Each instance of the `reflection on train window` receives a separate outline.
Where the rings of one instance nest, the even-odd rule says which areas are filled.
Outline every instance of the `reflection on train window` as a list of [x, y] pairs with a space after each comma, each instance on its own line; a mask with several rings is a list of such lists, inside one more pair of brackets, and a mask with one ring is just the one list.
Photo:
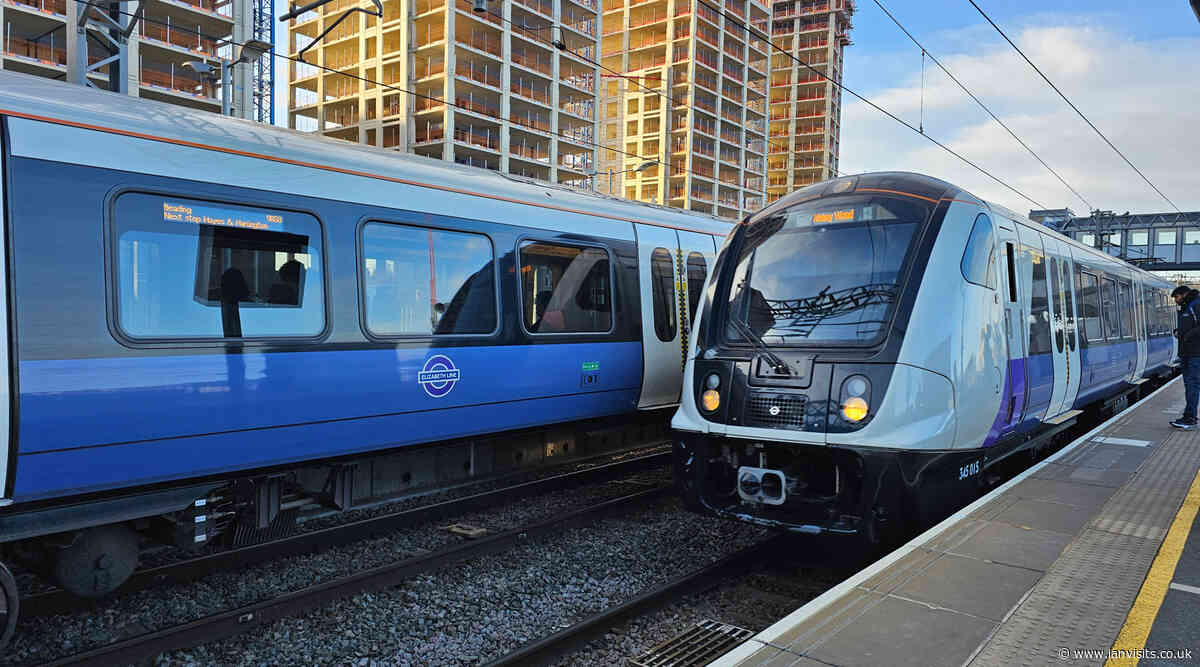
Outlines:
[[1104, 277], [1102, 283], [1103, 284], [1102, 295], [1103, 322], [1105, 334], [1105, 338], [1110, 339], [1120, 338], [1118, 321], [1119, 317], [1117, 308], [1116, 285], [1115, 281], [1110, 278]]
[[609, 258], [607, 252], [599, 248], [539, 242], [521, 244], [520, 253], [523, 318], [525, 328], [531, 333], [569, 333], [608, 332], [612, 325]]
[[1030, 341], [1029, 346], [1030, 356], [1051, 353], [1050, 317], [1047, 282], [1047, 258], [1035, 249], [1032, 253], [1032, 281], [1030, 325]]
[[1062, 290], [1064, 297], [1063, 307], [1064, 317], [1064, 325], [1066, 332], [1067, 344], [1069, 348], [1073, 350], [1076, 344], [1075, 322], [1073, 296], [1071, 285], [1069, 263], [1064, 259], [1059, 261]]
[[495, 331], [497, 320], [493, 247], [485, 235], [437, 230], [386, 223], [371, 222], [364, 225], [362, 233], [362, 274], [367, 329], [374, 335], [385, 336], [460, 334], [486, 334]]
[[116, 200], [113, 225], [116, 235], [117, 308], [119, 327], [127, 334], [135, 338], [180, 339], [278, 337], [312, 337], [324, 330], [324, 304], [321, 265], [321, 234], [318, 220], [307, 214], [214, 203], [174, 197], [127, 192]]
[[702, 254], [692, 251], [687, 258], [687, 276], [688, 292], [689, 322], [694, 326], [696, 313], [707, 277], [706, 260]]
[[1101, 329], [1100, 292], [1096, 276], [1085, 272], [1080, 274], [1081, 289], [1080, 308], [1081, 322], [1085, 340], [1092, 341], [1103, 341], [1104, 335]]
[[990, 288], [995, 288], [995, 273], [994, 268], [995, 256], [991, 221], [986, 215], [980, 214], [976, 219], [969, 237], [960, 265], [962, 274], [967, 281]]
[[655, 332], [660, 341], [666, 342], [674, 340], [677, 329], [676, 323], [674, 262], [670, 252], [666, 249], [659, 247], [652, 252], [650, 261], [651, 275], [651, 285]]
[[1121, 314], [1121, 331], [1122, 337], [1128, 338], [1134, 336], [1134, 321], [1133, 306], [1131, 290], [1129, 283], [1118, 283], [1118, 290], [1120, 298]]

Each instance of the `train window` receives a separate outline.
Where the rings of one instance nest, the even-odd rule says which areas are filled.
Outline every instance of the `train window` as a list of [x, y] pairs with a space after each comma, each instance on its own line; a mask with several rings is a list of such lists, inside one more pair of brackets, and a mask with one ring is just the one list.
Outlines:
[[1016, 267], [1014, 248], [1012, 242], [1006, 242], [1007, 267], [1008, 271], [1009, 297], [1010, 302], [1017, 303]]
[[1105, 276], [1102, 280], [1102, 307], [1105, 338], [1110, 339], [1115, 339], [1120, 337], [1118, 320], [1119, 316], [1117, 303], [1116, 282], [1112, 279]]
[[1069, 263], [1065, 260], [1061, 260], [1059, 263], [1062, 288], [1062, 293], [1064, 296], [1063, 310], [1064, 314], [1064, 323], [1068, 347], [1073, 351], [1076, 346], [1075, 317], [1074, 315], [1075, 311], [1071, 286]]
[[1082, 271], [1080, 275], [1081, 288], [1080, 313], [1084, 341], [1099, 341], [1105, 339], [1101, 326], [1100, 291], [1096, 276]]
[[1051, 353], [1050, 317], [1047, 287], [1046, 257], [1035, 250], [1032, 254], [1032, 284], [1030, 311], [1030, 355]]
[[542, 242], [527, 242], [520, 245], [519, 256], [524, 327], [531, 333], [572, 333], [609, 332], [612, 327], [611, 282], [608, 253], [602, 248]]
[[976, 219], [970, 234], [960, 265], [962, 274], [968, 282], [995, 289], [995, 274], [994, 270], [995, 256], [991, 221], [986, 215], [980, 214]]
[[1063, 300], [1061, 286], [1060, 264], [1056, 257], [1048, 257], [1048, 268], [1050, 284], [1050, 297], [1055, 334], [1056, 346], [1060, 353], [1063, 349], [1063, 335], [1062, 331], [1063, 323]]
[[322, 236], [319, 222], [313, 216], [302, 213], [139, 193], [126, 193], [117, 198], [114, 209], [117, 287], [117, 316], [119, 328], [131, 337], [154, 339], [201, 339], [317, 336], [326, 328], [321, 258]]
[[381, 222], [369, 222], [362, 227], [362, 276], [366, 329], [375, 336], [422, 336], [452, 334], [487, 334], [496, 330], [497, 318], [493, 248], [488, 237], [478, 234], [446, 231]]
[[652, 252], [650, 261], [652, 302], [653, 306], [655, 331], [658, 339], [665, 342], [674, 340], [677, 331], [675, 306], [676, 302], [674, 262], [671, 253], [667, 249], [659, 247]]
[[702, 253], [690, 252], [687, 258], [687, 273], [689, 320], [691, 324], [695, 324], [695, 316], [707, 277], [706, 261]]
[[1121, 314], [1121, 335], [1126, 338], [1134, 336], [1134, 321], [1132, 296], [1129, 283], [1122, 282], [1118, 284], [1118, 293], [1120, 298]]

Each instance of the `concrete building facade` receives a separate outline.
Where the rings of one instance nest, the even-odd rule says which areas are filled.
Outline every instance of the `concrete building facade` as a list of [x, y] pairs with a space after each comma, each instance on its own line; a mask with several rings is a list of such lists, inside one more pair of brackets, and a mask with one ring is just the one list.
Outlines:
[[308, 46], [303, 59], [321, 67], [293, 62], [290, 68], [289, 123], [292, 128], [338, 138], [559, 183], [586, 186], [595, 167], [598, 10], [595, 0], [491, 0], [482, 13], [468, 0], [385, 0], [381, 19], [356, 12], [318, 43], [312, 41], [356, 2], [337, 0], [295, 19], [290, 28], [290, 51], [295, 56]]
[[[129, 95], [218, 112], [221, 110], [221, 87], [182, 66], [188, 61], [203, 61], [213, 65], [232, 56], [228, 40], [244, 41], [251, 38], [252, 0], [145, 0], [143, 13], [128, 41], [128, 59], [131, 64], [121, 76], [127, 77]], [[0, 65], [2, 69], [69, 81], [69, 70], [85, 60], [76, 56], [82, 45], [74, 28], [88, 5], [78, 0], [0, 0]], [[232, 109], [234, 116], [252, 117], [253, 108], [250, 66], [241, 65], [234, 67]], [[89, 36], [86, 59], [89, 64], [97, 63], [107, 56], [99, 40]], [[99, 88], [109, 88], [110, 65], [87, 73], [89, 80]], [[137, 6], [135, 2], [114, 3], [119, 12], [133, 13]], [[125, 26], [132, 20], [130, 16], [118, 13], [114, 18]]]
[[[804, 186], [834, 177], [838, 172], [841, 108], [841, 89], [830, 80], [840, 83], [843, 75], [843, 50], [850, 42], [851, 19], [855, 8], [852, 0], [776, 0], [772, 5], [771, 40], [776, 50], [771, 54], [769, 121], [770, 149], [767, 174], [767, 203]], [[805, 63], [828, 78], [823, 77], [800, 63]]]
[[754, 0], [604, 0], [602, 49], [603, 81], [600, 92], [602, 149], [598, 177], [599, 189], [630, 198], [736, 219], [763, 206], [765, 190], [768, 44], [753, 35], [767, 32], [768, 5]]

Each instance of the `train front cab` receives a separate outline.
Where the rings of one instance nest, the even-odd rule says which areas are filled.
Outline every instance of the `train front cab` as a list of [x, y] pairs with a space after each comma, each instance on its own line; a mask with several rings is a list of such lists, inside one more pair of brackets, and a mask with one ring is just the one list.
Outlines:
[[[946, 183], [914, 175], [883, 174], [835, 181], [798, 192], [743, 224], [723, 249], [708, 287], [684, 386], [690, 388], [673, 423], [678, 435], [676, 470], [688, 502], [721, 515], [801, 533], [859, 535], [873, 541], [900, 524], [907, 489], [920, 480], [944, 477], [972, 494], [978, 486], [974, 476], [959, 483], [960, 467], [969, 466], [971, 453], [953, 451], [955, 429], [954, 388], [944, 370], [953, 362], [948, 349], [960, 340], [917, 340], [914, 352], [903, 351], [910, 323], [931, 315], [917, 298], [928, 267], [943, 261], [934, 244], [949, 208]], [[961, 317], [956, 298], [942, 303], [941, 319]]]

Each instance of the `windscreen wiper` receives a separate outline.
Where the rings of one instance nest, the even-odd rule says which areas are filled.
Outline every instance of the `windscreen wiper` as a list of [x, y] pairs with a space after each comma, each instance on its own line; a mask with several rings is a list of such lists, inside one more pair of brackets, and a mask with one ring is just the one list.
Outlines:
[[730, 316], [729, 321], [743, 338], [748, 342], [752, 344], [756, 351], [770, 363], [774, 372], [779, 375], [790, 376], [791, 372], [787, 364], [770, 350], [761, 337], [757, 334], [744, 322], [736, 316]]

